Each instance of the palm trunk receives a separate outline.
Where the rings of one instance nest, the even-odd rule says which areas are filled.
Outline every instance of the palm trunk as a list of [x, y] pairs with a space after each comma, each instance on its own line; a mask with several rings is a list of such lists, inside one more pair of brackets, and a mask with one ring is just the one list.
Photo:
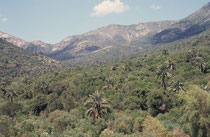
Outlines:
[[13, 101], [13, 97], [11, 97], [11, 104]]
[[203, 70], [203, 65], [201, 63], [200, 67], [200, 71], [203, 72], [204, 68]]
[[98, 104], [97, 106], [97, 110], [98, 116], [97, 114], [97, 119], [100, 118], [101, 118], [100, 108], [100, 104]]
[[166, 90], [166, 85], [164, 77], [162, 80], [163, 89]]

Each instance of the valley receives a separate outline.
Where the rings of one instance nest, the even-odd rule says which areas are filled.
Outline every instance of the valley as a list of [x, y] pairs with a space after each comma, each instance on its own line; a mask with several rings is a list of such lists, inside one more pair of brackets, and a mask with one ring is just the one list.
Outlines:
[[0, 137], [210, 137], [210, 27], [210, 1], [205, 5], [194, 13], [183, 19], [172, 21], [161, 21], [135, 24], [131, 25], [110, 25], [79, 35], [70, 36], [55, 44], [48, 44], [38, 40], [29, 42], [0, 31]]

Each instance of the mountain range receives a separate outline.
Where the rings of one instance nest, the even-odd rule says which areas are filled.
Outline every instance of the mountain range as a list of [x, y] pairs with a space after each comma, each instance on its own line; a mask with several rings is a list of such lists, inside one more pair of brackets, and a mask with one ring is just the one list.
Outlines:
[[209, 29], [210, 23], [210, 2], [194, 13], [187, 17], [183, 19], [174, 21], [160, 21], [156, 22], [142, 23], [130, 25], [110, 25], [79, 35], [71, 36], [66, 38], [58, 43], [54, 44], [48, 44], [41, 41], [37, 41], [29, 42], [2, 32], [0, 32], [0, 38], [1, 38], [19, 47], [24, 49], [35, 53], [39, 53], [58, 60], [64, 61], [69, 63], [74, 61], [79, 62], [82, 60], [83, 62], [88, 60], [94, 62], [101, 62], [106, 61], [111, 59], [115, 59], [125, 57], [136, 54], [145, 50], [149, 47], [153, 47], [160, 44], [171, 42], [181, 39], [196, 35], [204, 31]]

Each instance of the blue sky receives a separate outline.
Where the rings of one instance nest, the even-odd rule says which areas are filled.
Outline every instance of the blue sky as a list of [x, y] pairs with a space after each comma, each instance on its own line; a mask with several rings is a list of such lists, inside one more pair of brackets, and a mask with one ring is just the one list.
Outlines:
[[0, 0], [0, 31], [5, 32], [23, 39], [28, 41], [39, 40], [50, 43], [55, 43], [60, 41], [68, 36], [80, 34], [111, 24], [120, 24], [124, 25], [135, 24], [143, 22], [148, 22], [162, 20], [175, 20], [183, 18], [194, 12], [210, 1], [210, 0]]

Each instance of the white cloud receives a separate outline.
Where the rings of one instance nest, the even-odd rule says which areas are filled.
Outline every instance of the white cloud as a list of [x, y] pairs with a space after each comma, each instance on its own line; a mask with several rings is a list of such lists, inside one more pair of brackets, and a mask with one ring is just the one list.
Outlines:
[[162, 8], [158, 5], [154, 4], [150, 7], [154, 10], [160, 10]]
[[91, 16], [105, 16], [105, 15], [113, 13], [118, 14], [126, 11], [126, 9], [127, 11], [129, 7], [119, 0], [104, 0], [103, 2], [97, 5], [93, 8], [93, 13], [92, 11]]
[[0, 21], [4, 22], [8, 21], [8, 18], [0, 18]]

